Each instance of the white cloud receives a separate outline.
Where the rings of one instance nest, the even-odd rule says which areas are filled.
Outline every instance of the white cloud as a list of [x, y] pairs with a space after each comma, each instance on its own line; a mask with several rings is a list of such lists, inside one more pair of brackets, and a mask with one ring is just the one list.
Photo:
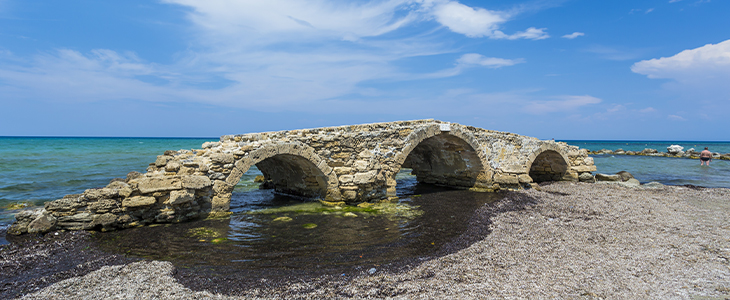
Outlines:
[[600, 45], [593, 45], [583, 50], [585, 51], [596, 54], [605, 59], [618, 61], [629, 60], [635, 59], [641, 57], [646, 50], [644, 49], [635, 49], [619, 47], [612, 47]]
[[461, 56], [457, 61], [458, 64], [467, 66], [470, 65], [477, 65], [486, 67], [491, 68], [498, 68], [506, 66], [510, 66], [524, 62], [524, 59], [509, 59], [490, 57], [485, 57], [479, 54], [473, 53], [469, 53]]
[[[70, 101], [94, 101], [108, 99], [133, 99], [153, 101], [189, 101], [273, 111], [286, 110], [316, 110], [333, 100], [363, 98], [380, 92], [366, 84], [371, 82], [454, 76], [468, 68], [481, 67], [496, 69], [524, 62], [524, 60], [487, 57], [477, 54], [463, 54], [453, 68], [432, 74], [409, 74], [400, 70], [396, 62], [403, 59], [459, 52], [436, 40], [431, 34], [437, 22], [459, 34], [500, 39], [540, 39], [548, 37], [544, 30], [532, 27], [522, 32], [506, 35], [499, 28], [516, 15], [518, 11], [502, 12], [467, 6], [455, 1], [443, 0], [390, 0], [356, 1], [315, 0], [307, 2], [288, 0], [245, 1], [223, 0], [161, 0], [166, 3], [185, 7], [191, 24], [190, 46], [186, 52], [176, 54], [177, 62], [163, 65], [146, 62], [133, 54], [100, 49], [85, 53], [64, 49], [15, 61], [0, 58], [0, 91], [26, 98], [31, 96]], [[386, 35], [408, 26], [421, 32], [406, 35]]]
[[571, 111], [587, 105], [600, 103], [602, 100], [598, 98], [586, 95], [581, 96], [565, 96], [555, 97], [560, 100], [542, 101], [533, 101], [524, 107], [526, 111], [533, 114], [541, 114], [557, 112]]
[[638, 111], [642, 113], [647, 113], [654, 112], [657, 110], [652, 107], [649, 107], [645, 108]]
[[455, 32], [463, 34], [469, 37], [495, 37], [495, 31], [498, 31], [499, 25], [507, 21], [508, 16], [504, 13], [488, 10], [481, 8], [473, 8], [454, 1], [449, 1], [442, 4], [436, 5], [432, 11], [437, 21]]
[[686, 121], [686, 119], [680, 116], [676, 115], [669, 115], [666, 117], [670, 120], [675, 121]]
[[711, 79], [709, 80], [722, 79], [726, 84], [730, 77], [730, 40], [715, 44], [708, 44], [698, 48], [685, 50], [673, 56], [656, 59], [644, 60], [636, 63], [630, 68], [633, 72], [648, 76], [650, 78], [665, 78], [674, 79], [681, 82], [691, 82]]
[[575, 32], [571, 34], [567, 34], [562, 36], [563, 38], [572, 39], [576, 38], [580, 36], [582, 36], [586, 35], [582, 32]]

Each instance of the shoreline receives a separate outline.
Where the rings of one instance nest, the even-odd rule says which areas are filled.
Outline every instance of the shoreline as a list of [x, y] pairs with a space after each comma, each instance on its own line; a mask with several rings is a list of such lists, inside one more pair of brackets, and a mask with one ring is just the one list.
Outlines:
[[[505, 298], [677, 298], [709, 297], [716, 300], [730, 297], [730, 225], [730, 217], [725, 212], [730, 209], [730, 189], [674, 186], [661, 186], [650, 188], [628, 188], [615, 185], [559, 182], [540, 186], [540, 190], [528, 190], [508, 193], [508, 197], [491, 208], [484, 206], [476, 211], [472, 221], [486, 223], [488, 234], [480, 236], [480, 232], [466, 232], [454, 242], [478, 236], [461, 250], [422, 262], [404, 270], [393, 272], [362, 273], [346, 280], [334, 280], [325, 276], [306, 281], [296, 279], [284, 285], [241, 290], [231, 297], [205, 291], [204, 287], [191, 290], [178, 280], [181, 271], [174, 268], [171, 263], [158, 261], [102, 260], [112, 266], [102, 267], [102, 263], [63, 280], [42, 288], [25, 299], [40, 299], [58, 297], [90, 297], [103, 298], [118, 295], [124, 298], [198, 299], [207, 298], [223, 299], [248, 298], [289, 298], [306, 299], [329, 298]], [[4, 264], [8, 256], [5, 244], [0, 249]]]

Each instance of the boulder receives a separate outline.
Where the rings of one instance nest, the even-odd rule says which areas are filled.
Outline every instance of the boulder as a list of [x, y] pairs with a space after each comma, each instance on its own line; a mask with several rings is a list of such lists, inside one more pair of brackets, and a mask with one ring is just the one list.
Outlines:
[[617, 175], [611, 175], [599, 173], [595, 174], [595, 179], [597, 182], [606, 181], [621, 181], [621, 176]]
[[54, 216], [44, 211], [39, 217], [34, 220], [29, 224], [27, 229], [28, 233], [43, 233], [48, 232], [54, 229], [56, 224], [57, 220]]
[[677, 154], [683, 151], [681, 150], [685, 149], [681, 146], [679, 145], [669, 145], [671, 146], [667, 147], [667, 153], [674, 155], [679, 155]]
[[633, 175], [626, 171], [621, 171], [615, 174], [618, 175], [621, 177], [621, 181], [628, 181], [630, 179], [634, 178]]
[[261, 175], [259, 175], [255, 177], [254, 182], [259, 183], [261, 183], [265, 181], [265, 177]]
[[579, 175], [579, 181], [582, 182], [593, 183], [596, 181], [593, 175], [589, 172], [584, 172]]
[[641, 151], [641, 153], [648, 154], [654, 154], [659, 152], [656, 149], [646, 148], [645, 149]]

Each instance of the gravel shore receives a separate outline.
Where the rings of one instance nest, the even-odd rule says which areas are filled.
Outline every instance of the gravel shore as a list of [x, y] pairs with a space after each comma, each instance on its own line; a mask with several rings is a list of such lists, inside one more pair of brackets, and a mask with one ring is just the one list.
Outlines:
[[[105, 267], [57, 282], [31, 294], [26, 294], [23, 299], [225, 299], [283, 298], [287, 299], [364, 298], [441, 299], [481, 299], [485, 298], [540, 299], [548, 298], [569, 299], [730, 299], [730, 190], [672, 186], [632, 188], [606, 184], [590, 184], [562, 182], [542, 185], [539, 190], [513, 191], [499, 203], [479, 209], [471, 221], [475, 224], [489, 224], [473, 228], [487, 228], [488, 233], [469, 230], [449, 247], [456, 247], [475, 236], [484, 237], [458, 252], [423, 262], [405, 271], [394, 273], [380, 271], [344, 280], [325, 277], [304, 281], [293, 281], [290, 285], [237, 291], [233, 296], [190, 290], [175, 278], [176, 271], [171, 263], [158, 261], [128, 261], [110, 260]], [[2, 278], [7, 281], [4, 261]], [[20, 286], [24, 282], [9, 283]]]

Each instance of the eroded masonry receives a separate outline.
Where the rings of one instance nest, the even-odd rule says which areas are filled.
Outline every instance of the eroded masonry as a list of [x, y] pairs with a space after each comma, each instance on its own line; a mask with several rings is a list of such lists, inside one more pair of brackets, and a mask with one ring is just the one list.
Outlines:
[[58, 229], [76, 230], [83, 229], [111, 230], [155, 223], [169, 223], [204, 217], [228, 214], [232, 191], [242, 175], [255, 165], [264, 175], [266, 184], [278, 192], [331, 201], [354, 203], [386, 199], [396, 195], [396, 175], [401, 168], [410, 168], [419, 182], [483, 191], [528, 188], [537, 181], [592, 181], [595, 167], [586, 150], [563, 143], [434, 120], [419, 120], [222, 136], [219, 141], [202, 144], [202, 149], [167, 151], [152, 163], [144, 174], [133, 172], [124, 179], [116, 179], [104, 188], [93, 189], [46, 203], [45, 208], [20, 212], [9, 232], [15, 234], [42, 232]]

